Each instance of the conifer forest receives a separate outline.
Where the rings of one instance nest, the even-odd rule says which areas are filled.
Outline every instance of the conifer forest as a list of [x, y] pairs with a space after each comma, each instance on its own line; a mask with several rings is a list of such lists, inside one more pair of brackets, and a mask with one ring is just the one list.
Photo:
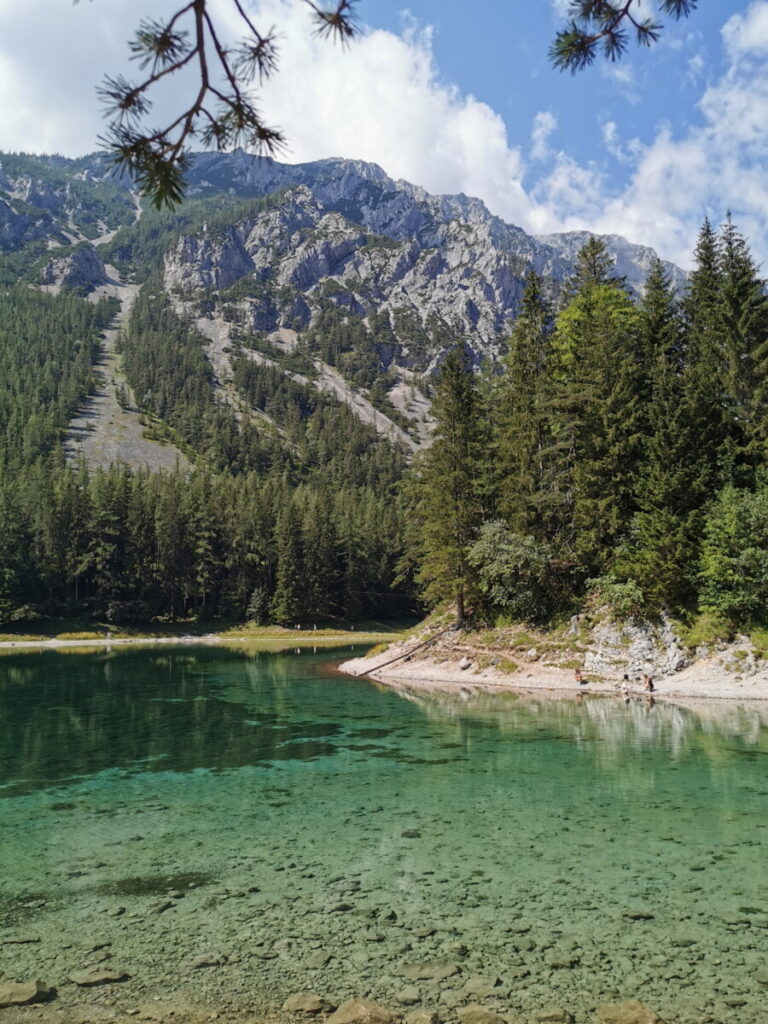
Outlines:
[[[575, 612], [596, 595], [621, 615], [704, 612], [730, 624], [761, 619], [768, 596], [768, 299], [749, 245], [729, 216], [719, 230], [705, 222], [696, 244], [694, 268], [683, 285], [655, 258], [641, 288], [627, 284], [601, 238], [591, 236], [558, 286], [528, 265], [521, 274], [524, 290], [499, 354], [482, 356], [464, 327], [451, 337], [447, 317], [428, 335], [406, 314], [373, 313], [365, 321], [351, 310], [351, 292], [327, 280], [311, 325], [288, 356], [233, 316], [232, 376], [240, 407], [222, 400], [199, 328], [163, 285], [161, 259], [183, 224], [229, 232], [225, 201], [180, 220], [154, 213], [132, 227], [111, 192], [117, 236], [107, 254], [142, 285], [117, 341], [126, 381], [155, 437], [174, 444], [188, 462], [167, 473], [118, 464], [97, 468], [65, 456], [62, 442], [68, 423], [94, 387], [94, 365], [103, 331], [114, 324], [120, 304], [112, 298], [86, 302], [87, 287], [46, 295], [32, 285], [42, 259], [38, 245], [4, 256], [0, 314], [0, 614], [5, 622], [39, 616], [86, 616], [116, 623], [218, 618], [285, 624], [412, 616], [447, 602], [461, 622], [552, 621]], [[410, 425], [388, 398], [396, 378], [392, 360], [411, 331], [410, 359], [431, 408], [431, 443], [407, 445], [360, 419], [347, 401], [312, 386], [313, 359], [342, 373], [394, 424]], [[197, 313], [223, 303], [269, 302], [268, 285], [252, 280], [197, 297]], [[274, 216], [285, 196], [250, 201], [261, 215]], [[364, 240], [366, 257], [388, 258], [394, 244]], [[282, 298], [301, 312], [296, 295], [283, 289]]]

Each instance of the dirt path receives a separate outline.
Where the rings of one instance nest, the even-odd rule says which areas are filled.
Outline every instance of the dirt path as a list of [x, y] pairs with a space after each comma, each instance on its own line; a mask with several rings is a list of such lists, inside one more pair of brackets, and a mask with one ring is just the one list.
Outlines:
[[[112, 328], [104, 332], [101, 352], [94, 365], [97, 384], [69, 425], [64, 442], [66, 458], [73, 463], [83, 457], [89, 466], [107, 468], [112, 464], [124, 464], [132, 467], [159, 470], [187, 469], [190, 465], [185, 455], [172, 445], [164, 445], [145, 437], [143, 426], [121, 367], [121, 360], [116, 350], [117, 336], [128, 317], [139, 286], [123, 282], [115, 267], [106, 265], [109, 282], [95, 289], [88, 297], [93, 303], [106, 296], [116, 297], [122, 304]], [[117, 399], [122, 392], [128, 400], [130, 408], [123, 408]]]

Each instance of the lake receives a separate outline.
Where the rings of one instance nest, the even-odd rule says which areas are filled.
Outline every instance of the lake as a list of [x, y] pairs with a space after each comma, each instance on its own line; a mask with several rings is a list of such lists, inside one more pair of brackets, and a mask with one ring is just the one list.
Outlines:
[[[62, 1007], [88, 1002], [128, 1010], [155, 999], [248, 1013], [275, 1012], [290, 993], [313, 991], [333, 1002], [368, 995], [399, 1013], [424, 1005], [451, 1021], [460, 1007], [475, 1003], [531, 1021], [543, 1010], [565, 1008], [586, 1024], [600, 1003], [638, 997], [671, 1024], [765, 1022], [768, 997], [768, 709], [716, 702], [689, 707], [612, 698], [557, 699], [544, 695], [403, 693], [334, 672], [333, 663], [364, 652], [352, 647], [275, 652], [197, 646], [80, 653], [13, 653], [0, 659], [0, 980], [39, 978], [56, 987]], [[84, 968], [129, 974], [128, 981], [80, 990], [67, 977]]]

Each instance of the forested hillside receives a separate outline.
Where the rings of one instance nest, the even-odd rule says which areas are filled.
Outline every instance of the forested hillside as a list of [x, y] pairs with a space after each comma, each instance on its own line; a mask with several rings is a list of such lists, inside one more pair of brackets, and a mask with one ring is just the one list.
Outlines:
[[[621, 614], [667, 608], [691, 615], [703, 609], [728, 621], [760, 616], [768, 593], [768, 530], [763, 524], [768, 401], [768, 319], [765, 290], [746, 243], [729, 219], [719, 231], [703, 227], [690, 278], [625, 240], [570, 235], [534, 240], [465, 197], [433, 197], [366, 164], [333, 160], [292, 168], [237, 155], [197, 157], [191, 172], [193, 198], [176, 213], [142, 210], [127, 183], [112, 178], [100, 159], [4, 157], [0, 177], [0, 264], [6, 285], [0, 296], [0, 615], [87, 614], [114, 621], [220, 616], [285, 623], [401, 614], [450, 599], [463, 617], [550, 620], [596, 600], [614, 604]], [[116, 315], [121, 295], [119, 272], [139, 295], [121, 314], [119, 402], [142, 417], [146, 436], [175, 445], [193, 468], [154, 474], [129, 463], [99, 470], [63, 459], [61, 444], [69, 422], [94, 384], [92, 365], [101, 332]], [[437, 441], [408, 464], [428, 439], [433, 416]]]

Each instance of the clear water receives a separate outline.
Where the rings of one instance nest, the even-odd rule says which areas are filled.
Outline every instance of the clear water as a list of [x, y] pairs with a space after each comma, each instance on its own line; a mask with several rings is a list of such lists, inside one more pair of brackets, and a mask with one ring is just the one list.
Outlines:
[[[350, 648], [301, 653], [231, 652], [214, 647], [85, 654], [15, 654], [0, 661], [0, 980], [40, 978], [57, 986], [63, 1006], [85, 998], [127, 1009], [154, 998], [261, 1013], [277, 1010], [290, 992], [313, 991], [334, 1001], [369, 995], [399, 1012], [423, 1004], [450, 1020], [460, 1006], [476, 1003], [530, 1020], [542, 1009], [561, 1006], [586, 1023], [600, 1003], [638, 997], [672, 1024], [714, 1021], [755, 1024], [768, 1017], [768, 710], [723, 703], [690, 708], [600, 698], [572, 700], [506, 695], [450, 696], [401, 693], [335, 673], [331, 664], [351, 654]], [[92, 966], [131, 974], [129, 982], [79, 991], [67, 979], [70, 972]]]

